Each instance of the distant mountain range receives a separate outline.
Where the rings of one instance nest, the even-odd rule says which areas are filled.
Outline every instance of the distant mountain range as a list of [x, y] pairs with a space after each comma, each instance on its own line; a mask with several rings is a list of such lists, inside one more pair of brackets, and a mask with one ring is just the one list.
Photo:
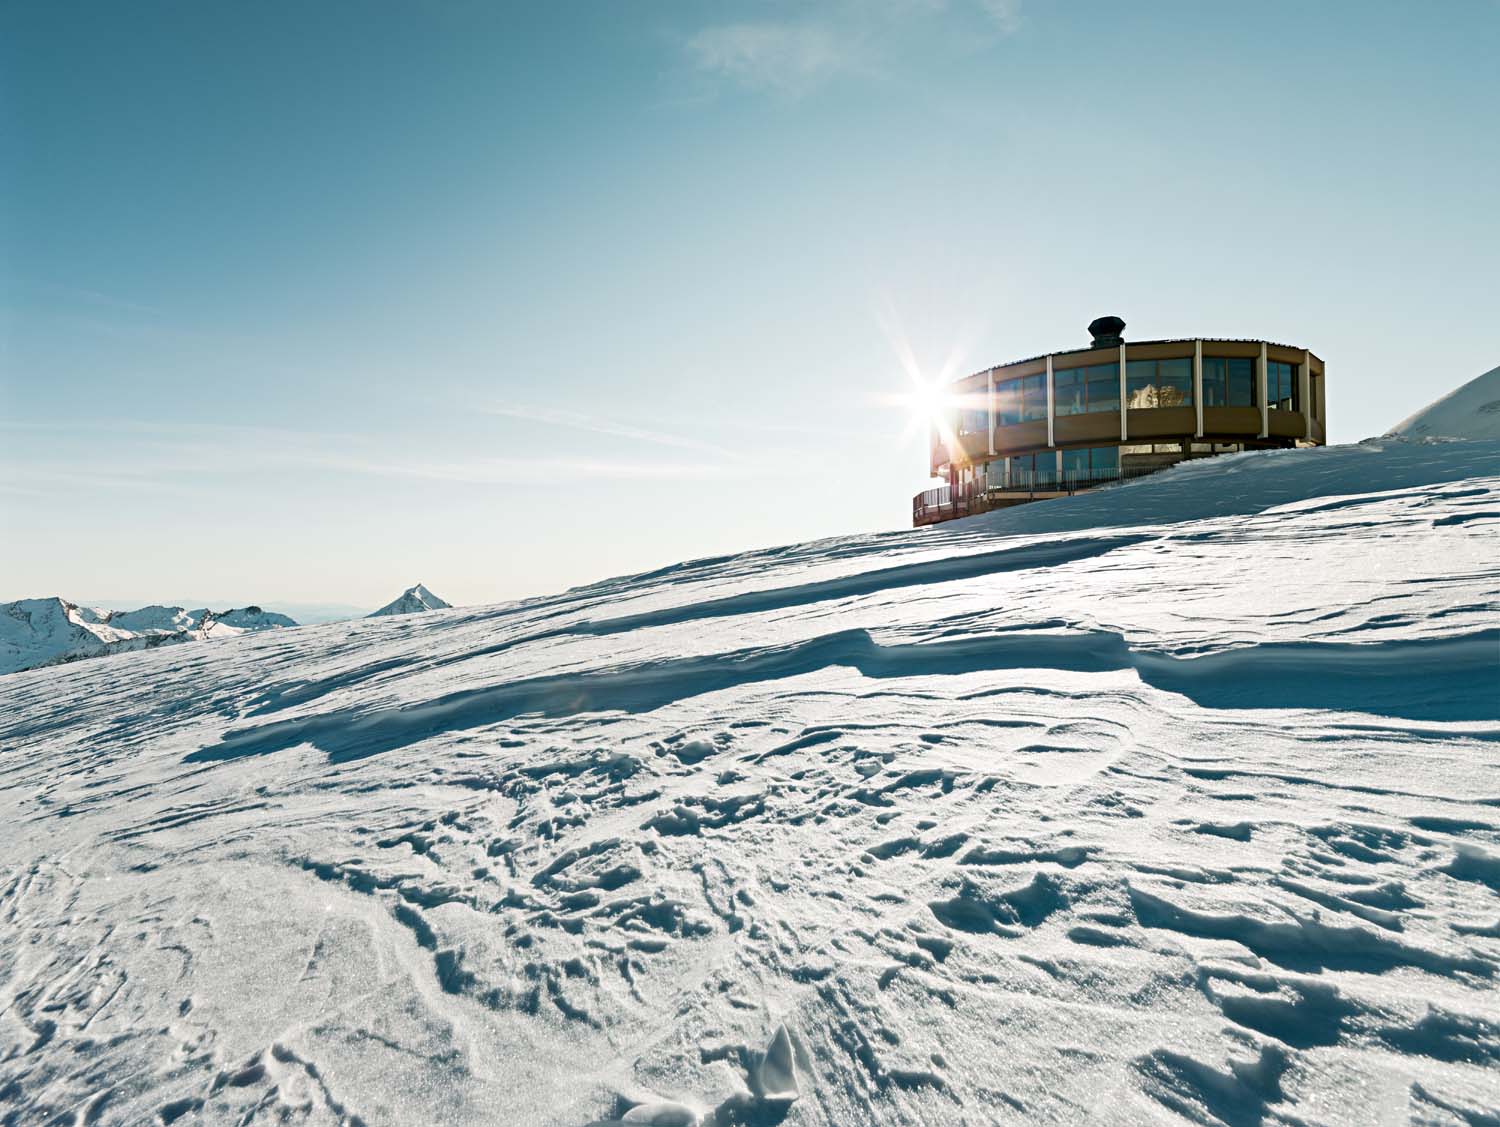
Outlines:
[[47, 665], [183, 642], [219, 639], [252, 632], [297, 626], [293, 619], [252, 606], [216, 612], [206, 608], [190, 610], [179, 607], [150, 606], [130, 611], [113, 611], [77, 605], [59, 597], [18, 600], [0, 605], [0, 674]]
[[[126, 611], [101, 609], [73, 603], [58, 596], [0, 603], [0, 675], [106, 655], [188, 642], [214, 641], [254, 632], [298, 627], [294, 618], [253, 605], [221, 611], [154, 605]], [[397, 615], [446, 608], [450, 605], [419, 583], [369, 617]]]

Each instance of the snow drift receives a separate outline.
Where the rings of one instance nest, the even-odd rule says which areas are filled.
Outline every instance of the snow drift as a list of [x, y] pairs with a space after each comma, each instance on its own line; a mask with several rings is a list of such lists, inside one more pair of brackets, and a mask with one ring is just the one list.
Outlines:
[[1440, 437], [1489, 440], [1500, 439], [1500, 366], [1459, 387], [1396, 426], [1390, 434], [1408, 437]]
[[842, 538], [678, 565], [517, 604], [260, 633], [231, 646], [176, 647], [0, 679], [0, 1091], [19, 1122], [451, 1124], [1488, 1123], [1500, 1099], [1500, 632], [1500, 442], [1379, 441], [1349, 447], [1213, 458], [1115, 488], [912, 532]]

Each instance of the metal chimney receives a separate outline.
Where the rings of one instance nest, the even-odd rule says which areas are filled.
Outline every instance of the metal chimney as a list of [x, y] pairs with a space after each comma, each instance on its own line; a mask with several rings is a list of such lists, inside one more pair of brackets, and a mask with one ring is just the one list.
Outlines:
[[1093, 339], [1093, 347], [1119, 347], [1123, 342], [1122, 332], [1126, 324], [1123, 319], [1113, 315], [1096, 318], [1089, 324], [1088, 329]]

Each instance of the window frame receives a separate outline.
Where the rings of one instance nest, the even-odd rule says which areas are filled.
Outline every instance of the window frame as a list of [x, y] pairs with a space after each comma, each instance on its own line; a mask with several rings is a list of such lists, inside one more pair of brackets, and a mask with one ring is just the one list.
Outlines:
[[[1119, 408], [1119, 366], [1117, 361], [1058, 369], [1054, 368], [1053, 376], [1054, 390], [1054, 417], [1059, 418], [1090, 414], [1117, 413]], [[1061, 397], [1058, 392], [1059, 380], [1066, 373], [1071, 385], [1077, 389], [1076, 399], [1081, 402], [1081, 410], [1061, 410]], [[1095, 404], [1091, 390], [1098, 385], [1109, 385], [1110, 395], [1100, 397], [1099, 405]]]
[[[989, 430], [989, 411], [987, 407], [959, 407], [958, 416], [955, 432], [960, 438], [976, 434], [987, 434]], [[973, 427], [969, 424], [979, 422], [978, 426]]]
[[[1150, 410], [1177, 407], [1194, 407], [1194, 383], [1192, 367], [1193, 359], [1189, 356], [1145, 359], [1127, 359], [1126, 374], [1126, 402], [1128, 410]], [[1173, 376], [1171, 383], [1163, 382], [1162, 365], [1180, 365], [1186, 364], [1186, 379], [1184, 384], [1180, 374]], [[1183, 397], [1182, 402], [1165, 404], [1160, 402], [1162, 388], [1170, 387], [1182, 391]], [[1155, 402], [1137, 405], [1133, 402], [1138, 392], [1154, 391]], [[1139, 373], [1149, 366], [1150, 372], [1149, 382], [1142, 382]]]
[[[1046, 372], [1040, 372], [1022, 376], [1014, 376], [995, 381], [996, 407], [996, 427], [1021, 425], [1030, 422], [1045, 421], [1047, 417], [1047, 399]], [[1029, 389], [1028, 381], [1033, 381]]]
[[[1119, 445], [1093, 447], [1070, 448], [1061, 450], [1062, 460], [1061, 480], [1064, 484], [1098, 480], [1107, 470], [1118, 476], [1120, 469]], [[1070, 468], [1069, 462], [1077, 460], [1081, 456], [1083, 463], [1081, 467]], [[1106, 459], [1105, 454], [1113, 455]]]
[[[1266, 397], [1267, 409], [1296, 413], [1301, 411], [1300, 394], [1300, 380], [1302, 364], [1295, 362], [1289, 362], [1267, 359], [1267, 392]], [[1283, 377], [1287, 381], [1285, 397], [1281, 394]], [[1282, 406], [1284, 401], [1289, 406]], [[1273, 383], [1273, 371], [1275, 376]]]
[[[1258, 408], [1258, 382], [1255, 371], [1255, 358], [1215, 355], [1204, 355], [1203, 360], [1204, 408], [1231, 407]], [[1224, 401], [1217, 404], [1209, 402], [1208, 390], [1210, 386], [1209, 367], [1210, 363], [1223, 364], [1223, 373], [1220, 388]], [[1238, 363], [1245, 366], [1244, 377], [1248, 382], [1248, 402], [1236, 402], [1233, 392], [1235, 385], [1235, 367]]]

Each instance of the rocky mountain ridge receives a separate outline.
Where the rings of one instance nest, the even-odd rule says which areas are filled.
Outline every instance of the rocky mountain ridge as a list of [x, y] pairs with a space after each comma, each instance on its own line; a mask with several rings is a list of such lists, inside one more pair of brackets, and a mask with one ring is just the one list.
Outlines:
[[22, 599], [0, 604], [0, 674], [183, 642], [215, 640], [247, 633], [298, 626], [292, 618], [253, 605], [219, 611], [155, 605], [124, 611], [87, 607], [56, 597]]

